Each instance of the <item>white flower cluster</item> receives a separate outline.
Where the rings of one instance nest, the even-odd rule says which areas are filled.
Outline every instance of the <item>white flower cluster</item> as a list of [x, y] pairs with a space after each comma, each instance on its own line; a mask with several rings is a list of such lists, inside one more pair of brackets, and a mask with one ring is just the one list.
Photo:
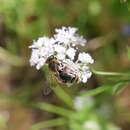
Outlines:
[[84, 129], [82, 130], [102, 130], [99, 123], [93, 120], [89, 120], [85, 121], [84, 125]]
[[76, 53], [78, 49], [77, 46], [78, 45], [84, 46], [86, 42], [86, 40], [81, 36], [76, 33], [77, 32], [77, 28], [71, 27], [63, 27], [60, 29], [55, 29], [55, 33], [53, 37], [51, 38], [45, 37], [41, 37], [37, 39], [39, 40], [32, 42], [34, 43], [30, 46], [28, 47], [32, 49], [32, 53], [31, 55], [30, 62], [31, 66], [36, 66], [36, 69], [40, 69], [42, 67], [46, 64], [46, 61], [49, 56], [53, 55], [59, 59], [63, 64], [73, 68], [80, 80], [80, 82], [84, 82], [83, 83], [87, 82], [87, 79], [91, 77], [91, 73], [89, 70], [88, 64], [92, 64], [94, 61], [91, 56], [87, 53], [84, 52], [80, 53], [79, 54], [77, 59], [75, 62]]
[[[101, 123], [100, 125], [98, 121], [94, 120], [87, 120], [84, 122], [83, 129], [84, 130], [103, 130], [102, 126]], [[112, 123], [109, 122], [105, 124], [105, 130], [121, 130], [121, 128]]]
[[89, 96], [76, 96], [74, 99], [74, 103], [75, 109], [79, 111], [83, 109], [85, 106], [87, 102], [87, 106], [90, 106], [94, 104], [94, 100], [93, 97]]

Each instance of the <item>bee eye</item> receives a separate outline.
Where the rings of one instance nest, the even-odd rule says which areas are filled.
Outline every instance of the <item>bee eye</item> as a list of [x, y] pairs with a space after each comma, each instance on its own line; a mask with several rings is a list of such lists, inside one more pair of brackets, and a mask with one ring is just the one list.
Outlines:
[[53, 59], [55, 57], [52, 55], [51, 54], [50, 59]]
[[54, 59], [54, 56], [52, 55], [48, 58], [50, 62], [52, 60]]

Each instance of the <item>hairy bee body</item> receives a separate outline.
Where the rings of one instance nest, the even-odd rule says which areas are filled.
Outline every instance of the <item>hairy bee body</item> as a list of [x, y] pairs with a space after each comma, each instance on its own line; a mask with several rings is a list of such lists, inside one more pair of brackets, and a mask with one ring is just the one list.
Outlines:
[[61, 82], [62, 80], [62, 83], [65, 83], [68, 84], [66, 83], [70, 84], [78, 82], [78, 77], [75, 76], [77, 75], [66, 73], [68, 72], [62, 71], [58, 74], [58, 78]]
[[78, 83], [79, 79], [77, 75], [73, 72], [71, 68], [68, 67], [70, 66], [63, 65], [63, 63], [58, 59], [52, 55], [52, 56], [49, 57], [47, 61], [48, 65], [48, 66], [50, 69], [50, 70], [54, 72], [56, 77], [57, 77], [58, 81], [62, 83], [69, 84]]

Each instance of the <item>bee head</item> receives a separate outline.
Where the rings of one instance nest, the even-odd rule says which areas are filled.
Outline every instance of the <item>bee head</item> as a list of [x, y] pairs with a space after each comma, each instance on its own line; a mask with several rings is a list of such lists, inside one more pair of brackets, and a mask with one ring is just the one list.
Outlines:
[[56, 58], [52, 55], [50, 56], [49, 56], [46, 62], [49, 63]]

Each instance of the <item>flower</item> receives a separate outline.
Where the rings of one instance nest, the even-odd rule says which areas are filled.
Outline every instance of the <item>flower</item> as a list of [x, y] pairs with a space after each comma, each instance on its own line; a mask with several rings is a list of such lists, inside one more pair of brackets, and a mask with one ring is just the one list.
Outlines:
[[90, 105], [92, 105], [94, 102], [93, 98], [90, 96], [86, 97], [88, 96], [82, 96], [84, 97], [80, 96], [76, 96], [74, 99], [74, 105], [76, 110], [80, 110], [83, 109], [87, 102], [87, 106]]
[[53, 37], [50, 38], [45, 36], [43, 37], [38, 38], [38, 40], [32, 42], [34, 43], [28, 47], [32, 49], [32, 51], [30, 61], [30, 65], [33, 66], [35, 66], [38, 70], [45, 65], [48, 58], [52, 55], [59, 59], [62, 64], [63, 62], [63, 65], [70, 68], [68, 72], [67, 70], [67, 73], [72, 73], [78, 77], [80, 82], [86, 83], [89, 78], [90, 78], [92, 74], [89, 69], [88, 65], [94, 63], [94, 61], [90, 54], [83, 52], [79, 53], [78, 57], [76, 59], [78, 49], [77, 45], [79, 45], [84, 46], [86, 42], [86, 38], [85, 40], [82, 35], [81, 37], [77, 32], [78, 29], [74, 27], [63, 27], [60, 29], [55, 29], [55, 33]]
[[78, 59], [80, 61], [84, 63], [88, 63], [93, 64], [94, 62], [94, 61], [90, 55], [90, 54], [83, 52], [84, 53], [80, 53]]
[[33, 45], [29, 46], [29, 48], [32, 48], [32, 52], [31, 56], [30, 61], [31, 66], [35, 66], [36, 64], [36, 69], [40, 69], [45, 63], [48, 57], [53, 54], [54, 50], [53, 45], [55, 41], [53, 38], [43, 37], [40, 38], [36, 41], [33, 42]]
[[58, 53], [65, 53], [66, 49], [64, 46], [56, 44], [55, 46], [54, 44], [54, 51]]
[[59, 44], [63, 44], [66, 46], [74, 45], [72, 46], [80, 45], [84, 46], [86, 42], [86, 39], [83, 38], [83, 36], [80, 36], [76, 33], [78, 29], [74, 27], [67, 27], [69, 28], [65, 27], [60, 28], [62, 29], [55, 29], [56, 35], [55, 33], [54, 37], [57, 41]]
[[65, 58], [65, 54], [63, 53], [59, 53], [58, 52], [57, 57], [59, 60], [64, 60]]
[[84, 130], [101, 130], [101, 128], [98, 122], [93, 120], [87, 120], [84, 124]]
[[74, 60], [75, 55], [76, 51], [74, 48], [69, 48], [66, 52], [66, 53], [71, 60]]

